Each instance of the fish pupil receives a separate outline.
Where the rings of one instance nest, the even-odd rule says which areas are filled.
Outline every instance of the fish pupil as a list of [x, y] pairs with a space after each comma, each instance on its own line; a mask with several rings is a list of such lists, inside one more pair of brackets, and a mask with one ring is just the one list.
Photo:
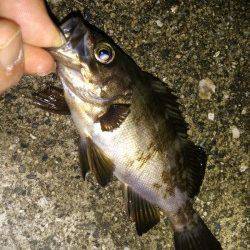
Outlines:
[[107, 49], [103, 49], [99, 51], [99, 56], [100, 60], [104, 61], [108, 61], [109, 60], [111, 56], [110, 51], [106, 50]]

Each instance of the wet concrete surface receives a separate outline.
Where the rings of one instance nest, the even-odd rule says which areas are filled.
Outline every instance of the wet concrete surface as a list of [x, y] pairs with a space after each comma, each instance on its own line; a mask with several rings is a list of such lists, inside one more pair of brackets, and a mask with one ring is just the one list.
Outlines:
[[[145, 70], [157, 76], [169, 85], [180, 98], [186, 120], [190, 125], [189, 133], [192, 140], [205, 148], [208, 153], [208, 165], [201, 191], [195, 202], [195, 206], [209, 227], [221, 242], [224, 249], [247, 249], [246, 189], [248, 172], [247, 157], [247, 43], [247, 1], [176, 1], [150, 0], [144, 1], [102, 0], [98, 1], [86, 0], [52, 0], [48, 2], [52, 11], [60, 20], [73, 10], [81, 10], [86, 18], [112, 36], [117, 43]], [[136, 235], [134, 225], [128, 220], [124, 207], [121, 184], [115, 179], [108, 187], [102, 189], [90, 175], [85, 183], [81, 177], [78, 158], [77, 143], [78, 136], [70, 117], [56, 115], [45, 112], [31, 105], [31, 94], [49, 84], [56, 84], [53, 76], [43, 77], [25, 76], [19, 86], [0, 97], [0, 248], [21, 249], [172, 249], [172, 230], [167, 219], [162, 218], [161, 223], [141, 238]], [[213, 86], [207, 99], [199, 91], [204, 79], [208, 79]]]

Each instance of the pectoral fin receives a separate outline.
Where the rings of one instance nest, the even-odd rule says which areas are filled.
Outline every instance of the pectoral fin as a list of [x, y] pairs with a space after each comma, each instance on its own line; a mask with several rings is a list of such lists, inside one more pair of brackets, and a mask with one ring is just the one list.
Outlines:
[[111, 105], [106, 113], [102, 116], [101, 116], [99, 120], [101, 125], [102, 131], [111, 131], [117, 128], [121, 125], [128, 115], [130, 111], [130, 105], [126, 104], [114, 104], [112, 105]]
[[91, 170], [94, 174], [98, 182], [101, 186], [106, 186], [111, 179], [112, 178], [113, 170], [113, 163], [98, 146], [93, 143], [91, 139], [87, 138], [87, 157], [89, 165]]
[[64, 94], [63, 89], [57, 87], [51, 86], [49, 86], [49, 87], [40, 92], [33, 95], [34, 103], [37, 106], [43, 109], [44, 110], [52, 112], [57, 114], [68, 115], [70, 114], [70, 111], [64, 97]]
[[157, 224], [160, 220], [160, 215], [158, 209], [153, 205], [149, 203], [149, 202], [142, 198], [129, 187], [126, 187], [125, 193], [127, 205], [127, 209], [129, 217], [136, 223], [136, 228], [137, 232], [140, 236], [144, 233], [145, 233]]

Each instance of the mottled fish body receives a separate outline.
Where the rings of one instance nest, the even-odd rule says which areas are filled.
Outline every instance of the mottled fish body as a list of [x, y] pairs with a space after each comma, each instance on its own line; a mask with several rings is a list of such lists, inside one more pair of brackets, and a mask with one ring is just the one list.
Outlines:
[[124, 185], [125, 193], [129, 217], [136, 223], [136, 228], [139, 235], [146, 232], [159, 221], [159, 208], [163, 210], [170, 219], [174, 229], [174, 240], [176, 249], [221, 249], [220, 245], [199, 216], [192, 207], [192, 201], [199, 191], [205, 171], [206, 156], [203, 150], [192, 143], [187, 136], [187, 126], [179, 110], [177, 99], [165, 85], [158, 79], [140, 69], [131, 58], [127, 55], [114, 43], [112, 39], [80, 17], [76, 16], [66, 21], [61, 27], [67, 41], [62, 48], [50, 50], [58, 63], [58, 73], [63, 85], [65, 98], [81, 138], [81, 160], [84, 177], [89, 170], [94, 173], [99, 184], [105, 186], [114, 174]]
[[[66, 99], [70, 105], [71, 113], [82, 139], [89, 138], [98, 146], [113, 163], [113, 173], [120, 181], [136, 190], [144, 198], [150, 202], [157, 205], [166, 211], [173, 212], [177, 211], [187, 201], [188, 197], [186, 191], [182, 191], [174, 181], [174, 177], [172, 172], [175, 167], [175, 163], [173, 158], [175, 154], [173, 147], [167, 140], [165, 130], [165, 119], [161, 117], [154, 117], [148, 108], [147, 101], [143, 102], [138, 98], [139, 91], [134, 91], [134, 95], [132, 101], [133, 105], [130, 109], [130, 112], [122, 124], [117, 128], [111, 131], [103, 132], [100, 123], [96, 122], [91, 111], [95, 109], [99, 111], [94, 105], [89, 105], [76, 96], [65, 84], [66, 94]], [[159, 136], [160, 131], [163, 132], [161, 139]]]

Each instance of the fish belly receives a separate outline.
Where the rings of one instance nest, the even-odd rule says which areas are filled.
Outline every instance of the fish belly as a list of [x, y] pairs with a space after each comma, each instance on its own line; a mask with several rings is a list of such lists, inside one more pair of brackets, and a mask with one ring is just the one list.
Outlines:
[[142, 125], [138, 124], [134, 126], [133, 116], [128, 116], [124, 123], [119, 128], [114, 130], [111, 132], [104, 132], [102, 131], [99, 123], [94, 124], [92, 139], [96, 145], [102, 149], [105, 153], [115, 164], [114, 175], [122, 182], [130, 187], [143, 198], [150, 202], [157, 205], [167, 212], [172, 213], [176, 212], [187, 200], [187, 195], [180, 190], [177, 186], [175, 186], [172, 180], [173, 177], [171, 173], [171, 163], [164, 155], [157, 151], [152, 142], [154, 141], [150, 134], [150, 129]]

